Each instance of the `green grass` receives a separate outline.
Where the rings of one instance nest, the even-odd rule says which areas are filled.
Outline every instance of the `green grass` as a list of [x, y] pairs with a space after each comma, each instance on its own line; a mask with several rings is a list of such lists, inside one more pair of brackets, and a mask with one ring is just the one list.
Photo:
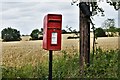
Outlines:
[[[92, 54], [91, 57], [91, 61], [90, 61], [91, 63], [89, 67], [84, 67], [84, 75], [83, 73], [82, 78], [117, 78], [118, 73], [117, 69], [118, 71], [118, 56], [119, 50], [115, 50], [103, 51], [101, 49], [97, 49], [97, 50], [92, 61]], [[66, 51], [62, 51], [63, 55], [64, 56], [52, 56], [54, 57], [53, 62], [53, 68], [52, 72], [53, 74], [53, 78], [60, 78], [58, 79], [65, 78], [81, 78], [80, 74], [79, 73], [79, 55], [80, 54], [76, 53], [69, 55]], [[10, 67], [3, 66], [2, 69], [2, 77], [5, 78], [40, 78], [44, 79], [48, 78], [48, 62], [47, 60], [43, 62], [39, 62], [39, 64], [35, 66], [34, 67], [30, 65], [26, 65], [20, 68]]]

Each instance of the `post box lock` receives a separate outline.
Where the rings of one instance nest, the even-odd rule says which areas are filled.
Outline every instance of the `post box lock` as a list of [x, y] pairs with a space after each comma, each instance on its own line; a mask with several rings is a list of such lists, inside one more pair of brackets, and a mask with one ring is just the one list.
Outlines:
[[56, 31], [56, 29], [53, 29], [53, 31]]
[[43, 49], [50, 50], [61, 50], [61, 35], [62, 29], [61, 31], [62, 25], [62, 15], [60, 14], [49, 14], [45, 16], [44, 19], [44, 25], [43, 32], [44, 30], [43, 39]]

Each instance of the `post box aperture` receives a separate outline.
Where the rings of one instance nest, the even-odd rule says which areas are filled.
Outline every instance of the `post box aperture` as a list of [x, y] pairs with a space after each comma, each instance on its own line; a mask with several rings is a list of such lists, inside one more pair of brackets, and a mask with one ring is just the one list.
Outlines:
[[62, 24], [62, 15], [60, 14], [49, 14], [44, 17], [44, 22], [43, 37], [43, 49], [50, 50], [61, 50], [61, 38], [62, 28], [61, 30]]

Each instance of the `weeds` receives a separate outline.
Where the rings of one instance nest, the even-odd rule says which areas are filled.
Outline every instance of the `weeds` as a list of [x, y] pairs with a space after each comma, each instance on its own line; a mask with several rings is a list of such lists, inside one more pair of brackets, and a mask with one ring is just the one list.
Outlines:
[[[91, 60], [91, 62], [89, 67], [85, 67], [84, 72], [84, 78], [117, 78], [118, 62], [118, 57], [117, 59], [119, 51], [117, 50], [101, 51], [103, 50], [99, 49], [95, 52], [98, 53], [94, 55], [93, 62]], [[59, 78], [57, 79], [68, 78], [77, 78], [81, 77], [79, 75], [79, 54], [77, 53], [70, 55], [65, 51], [62, 51], [63, 55], [64, 56], [56, 56], [53, 60], [53, 69], [52, 74], [53, 72], [53, 78]], [[45, 79], [48, 78], [48, 62], [47, 60], [43, 62], [39, 62], [36, 66], [32, 66], [32, 64], [26, 65], [19, 68], [15, 67], [6, 67], [5, 64], [3, 68], [2, 66], [2, 77], [5, 78], [41, 78]], [[91, 59], [92, 57], [92, 52], [91, 54]]]

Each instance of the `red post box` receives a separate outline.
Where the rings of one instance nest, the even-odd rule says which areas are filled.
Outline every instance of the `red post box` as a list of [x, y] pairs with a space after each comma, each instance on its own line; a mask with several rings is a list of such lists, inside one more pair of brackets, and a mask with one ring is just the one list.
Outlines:
[[49, 14], [44, 17], [44, 22], [43, 37], [43, 49], [50, 50], [61, 50], [61, 37], [62, 29], [61, 31], [62, 23], [62, 15], [60, 14]]

